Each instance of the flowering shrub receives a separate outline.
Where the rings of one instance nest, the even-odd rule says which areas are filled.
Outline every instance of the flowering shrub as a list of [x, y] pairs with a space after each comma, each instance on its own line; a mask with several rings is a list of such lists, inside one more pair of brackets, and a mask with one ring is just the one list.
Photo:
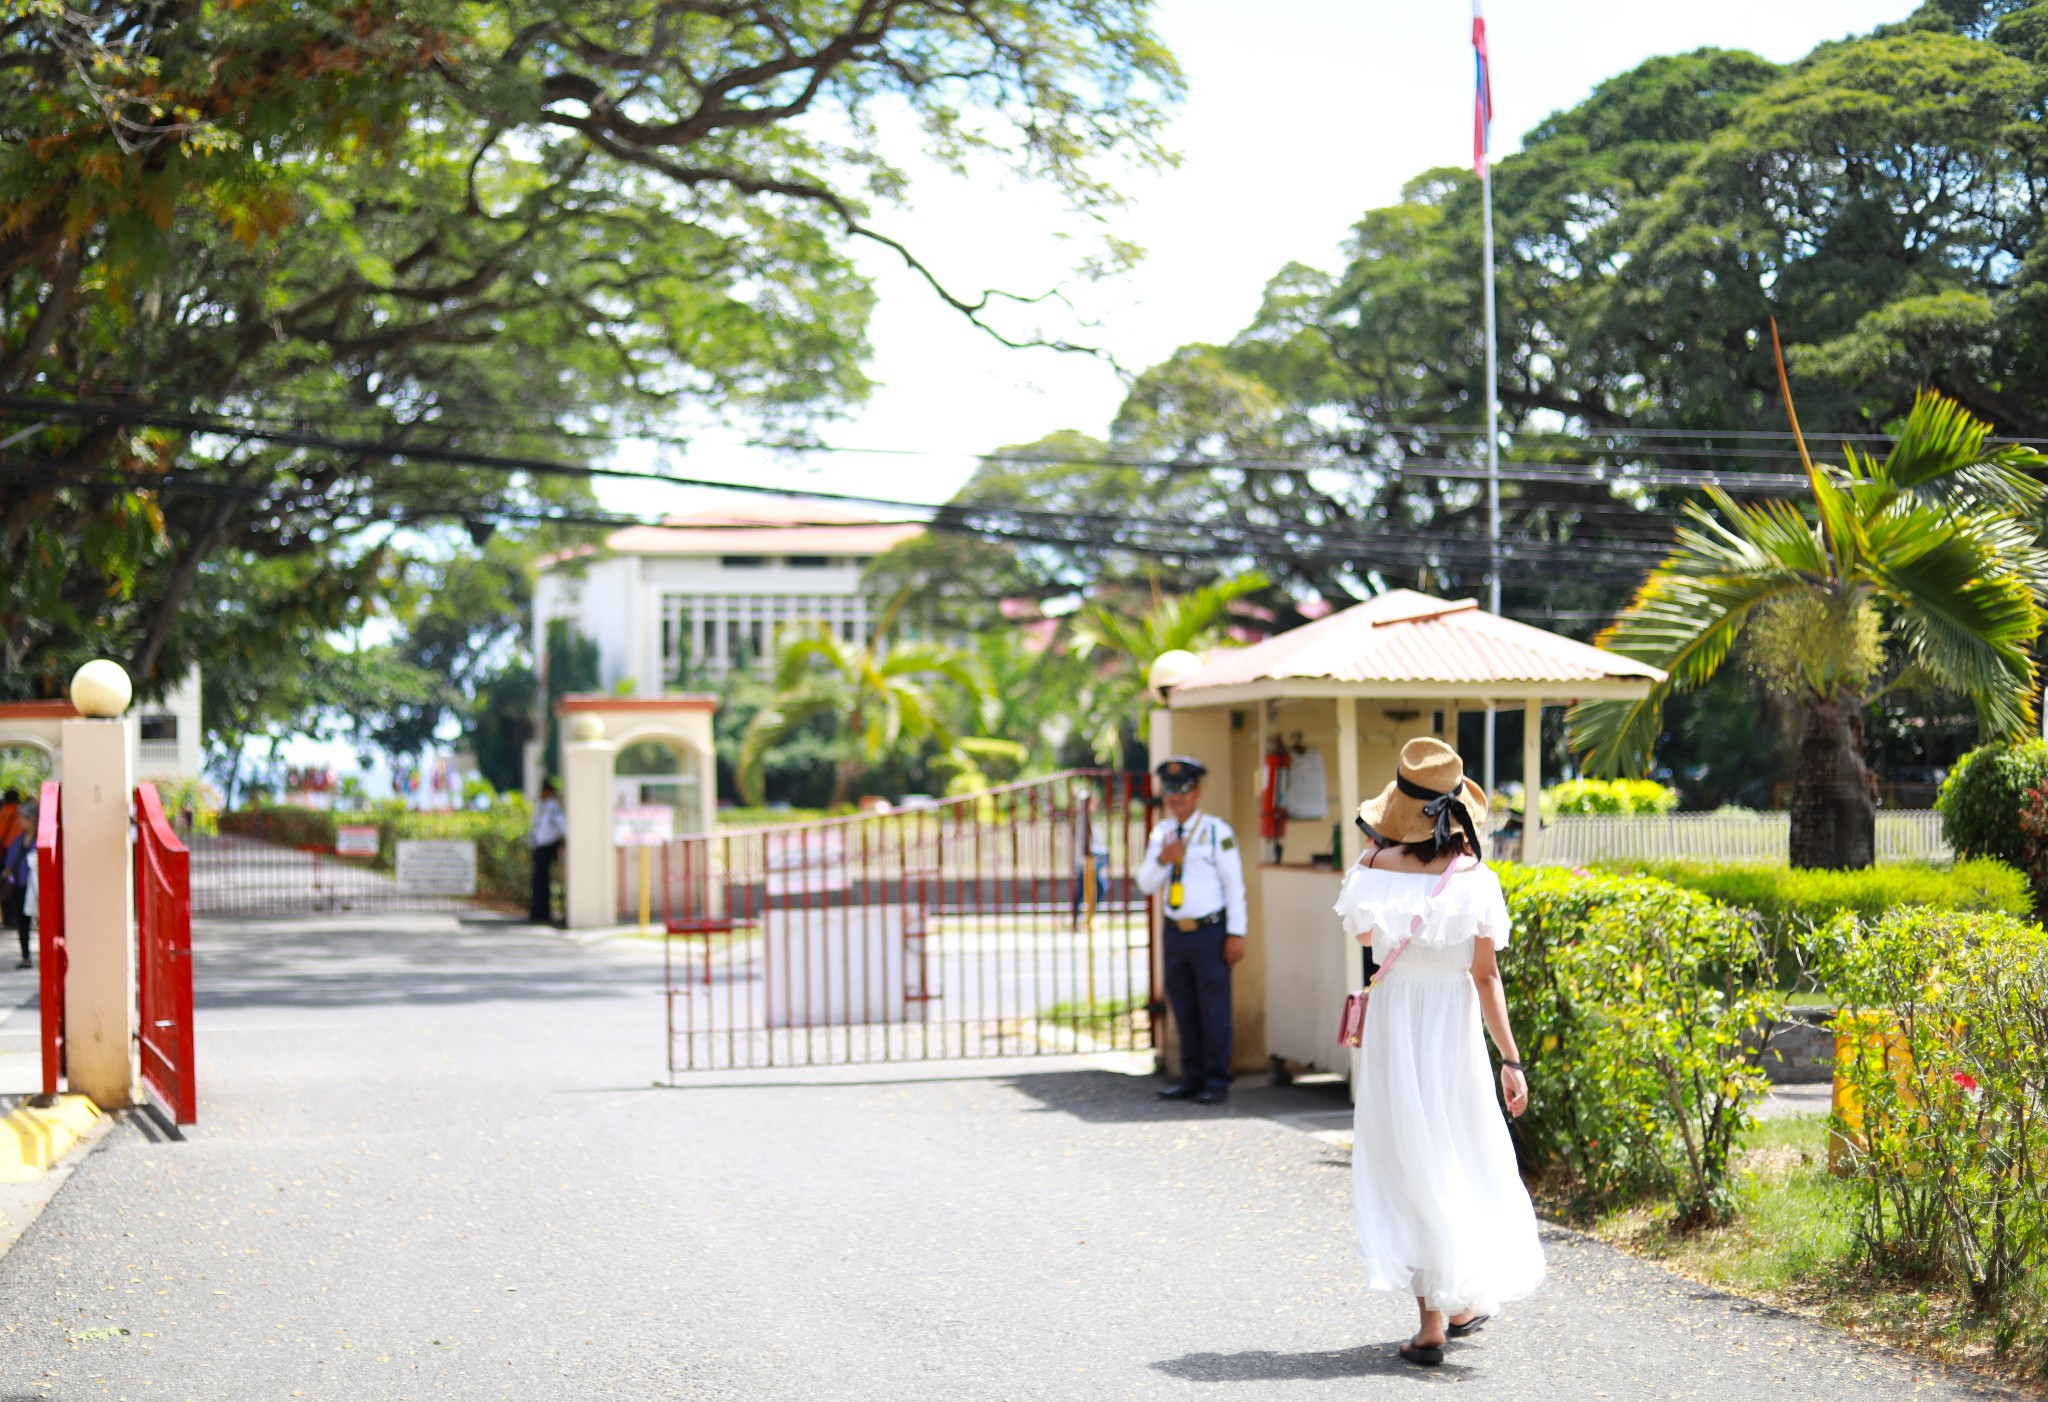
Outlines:
[[1543, 790], [1541, 796], [1541, 815], [1546, 821], [1560, 816], [1661, 814], [1675, 810], [1679, 797], [1676, 790], [1653, 781], [1636, 779], [1577, 779], [1563, 782]]
[[1980, 1309], [2008, 1307], [2019, 1295], [2048, 1292], [2048, 932], [2008, 916], [1906, 909], [1866, 923], [1844, 915], [1824, 930], [1815, 951], [1827, 982], [1863, 1013], [1846, 1026], [1856, 1029], [1857, 1054], [1841, 1058], [1837, 1070], [1861, 1103], [1860, 1124], [1838, 1119], [1836, 1129], [1850, 1145], [1860, 1197], [1859, 1236], [1874, 1263], [1910, 1277], [1951, 1279], [1965, 1286]]
[[1768, 1083], [1744, 1048], [1764, 1041], [1783, 1004], [1769, 977], [1769, 955], [1752, 918], [1703, 896], [1655, 879], [1504, 866], [1500, 870], [1514, 924], [1513, 943], [1500, 962], [1531, 1088], [1530, 1109], [1512, 1126], [1524, 1164], [1579, 1197], [1585, 1206], [1655, 1194], [1673, 1194], [1683, 1226], [1706, 1224], [1727, 1214], [1730, 1157]]

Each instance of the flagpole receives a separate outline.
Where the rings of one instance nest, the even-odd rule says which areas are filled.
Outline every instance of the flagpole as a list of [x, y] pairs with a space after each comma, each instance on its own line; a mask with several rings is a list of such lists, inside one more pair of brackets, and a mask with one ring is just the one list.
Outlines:
[[[1482, 188], [1484, 266], [1485, 387], [1487, 478], [1489, 521], [1489, 610], [1497, 616], [1501, 609], [1501, 529], [1498, 438], [1498, 366], [1495, 285], [1495, 259], [1490, 154], [1482, 145], [1479, 174]], [[1496, 786], [1496, 712], [1493, 700], [1489, 699], [1485, 719], [1484, 748], [1484, 786], [1490, 803]], [[1490, 109], [1490, 91], [1485, 102]]]

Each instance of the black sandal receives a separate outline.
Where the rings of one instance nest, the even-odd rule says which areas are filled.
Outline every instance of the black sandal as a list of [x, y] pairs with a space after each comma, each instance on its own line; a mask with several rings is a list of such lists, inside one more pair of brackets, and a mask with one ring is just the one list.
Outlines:
[[1448, 1338], [1461, 1338], [1476, 1332], [1491, 1319], [1491, 1315], [1482, 1313], [1463, 1323], [1447, 1322], [1446, 1333]]
[[1411, 1340], [1400, 1345], [1397, 1351], [1400, 1358], [1407, 1362], [1418, 1366], [1431, 1367], [1440, 1366], [1444, 1360], [1444, 1348], [1440, 1346], [1424, 1346], [1416, 1344]]

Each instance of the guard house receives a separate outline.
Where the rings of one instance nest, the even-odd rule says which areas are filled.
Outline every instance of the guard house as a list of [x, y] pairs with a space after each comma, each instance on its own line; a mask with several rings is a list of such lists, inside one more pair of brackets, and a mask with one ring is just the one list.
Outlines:
[[[1344, 995], [1359, 985], [1363, 961], [1332, 915], [1343, 871], [1358, 859], [1364, 839], [1352, 819], [1362, 799], [1392, 779], [1399, 750], [1409, 739], [1433, 735], [1455, 744], [1460, 712], [1520, 706], [1525, 715], [1523, 771], [1540, 790], [1541, 709], [1588, 699], [1639, 699], [1664, 675], [1645, 664], [1486, 612], [1472, 600], [1452, 601], [1398, 589], [1243, 649], [1213, 652], [1198, 669], [1177, 679], [1155, 678], [1166, 704], [1151, 715], [1151, 753], [1192, 755], [1208, 765], [1203, 807], [1231, 821], [1245, 847], [1250, 929], [1246, 958], [1236, 967], [1236, 1065], [1242, 1071], [1282, 1064], [1351, 1074], [1351, 1055], [1335, 1045], [1335, 1025]], [[1277, 842], [1261, 833], [1262, 793], [1276, 747], [1286, 750], [1296, 813]], [[1522, 860], [1540, 861], [1540, 817], [1529, 804], [1522, 841]]]

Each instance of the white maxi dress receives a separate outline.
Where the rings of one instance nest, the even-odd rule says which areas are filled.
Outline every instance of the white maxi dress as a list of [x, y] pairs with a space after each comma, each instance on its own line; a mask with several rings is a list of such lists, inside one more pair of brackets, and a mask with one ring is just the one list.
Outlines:
[[1476, 937], [1488, 937], [1499, 952], [1509, 946], [1510, 922], [1498, 877], [1478, 864], [1448, 876], [1355, 867], [1347, 876], [1335, 908], [1350, 946], [1370, 930], [1375, 959], [1388, 970], [1370, 996], [1355, 1087], [1354, 1202], [1357, 1232], [1369, 1288], [1419, 1297], [1444, 1313], [1486, 1312], [1535, 1292], [1546, 1268], [1532, 1205], [1519, 1173], [1484, 1040], [1476, 987], [1469, 973]]

